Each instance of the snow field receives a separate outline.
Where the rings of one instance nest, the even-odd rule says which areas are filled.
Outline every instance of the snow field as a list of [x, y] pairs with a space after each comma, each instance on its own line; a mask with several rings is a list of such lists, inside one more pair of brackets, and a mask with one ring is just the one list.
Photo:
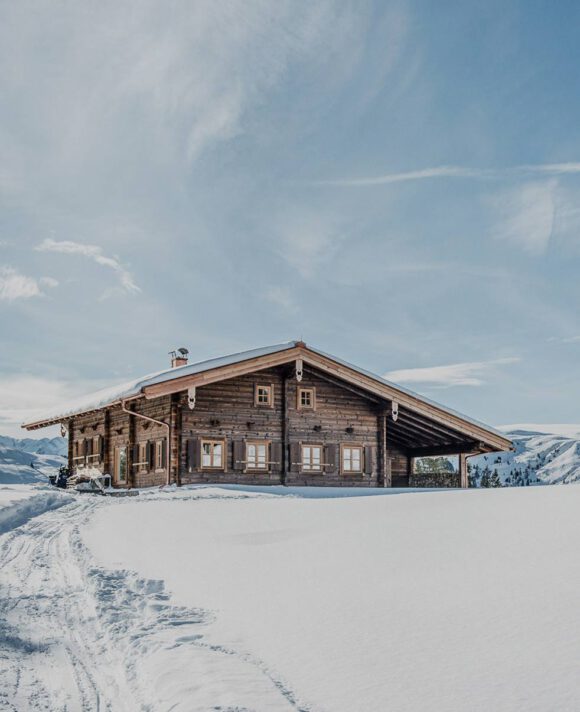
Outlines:
[[[87, 545], [104, 568], [135, 570], [145, 579], [162, 579], [174, 605], [206, 612], [201, 631], [204, 646], [234, 651], [236, 658], [255, 660], [294, 694], [300, 709], [340, 712], [385, 709], [403, 712], [432, 709], [456, 712], [576, 710], [580, 708], [580, 685], [576, 664], [580, 654], [580, 621], [574, 612], [580, 597], [580, 557], [576, 554], [580, 535], [580, 488], [569, 487], [409, 493], [388, 496], [320, 499], [272, 498], [130, 501], [98, 510], [83, 536]], [[234, 691], [251, 703], [228, 702], [231, 709], [278, 709], [241, 683]], [[189, 691], [189, 708], [175, 696], [176, 709], [214, 709], [193, 704], [195, 676], [175, 670], [174, 675]], [[194, 645], [183, 651], [185, 668], [212, 678], [212, 669], [200, 665], [199, 650]], [[215, 689], [223, 694], [228, 685], [220, 684]]]

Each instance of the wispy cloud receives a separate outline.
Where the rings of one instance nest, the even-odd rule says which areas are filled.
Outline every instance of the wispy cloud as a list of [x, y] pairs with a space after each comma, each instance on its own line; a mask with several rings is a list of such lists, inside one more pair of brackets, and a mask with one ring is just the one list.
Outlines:
[[576, 335], [568, 337], [550, 337], [546, 340], [549, 342], [556, 342], [566, 344], [580, 343], [580, 335]]
[[508, 191], [493, 199], [492, 203], [496, 211], [497, 217], [496, 237], [520, 247], [532, 254], [538, 255], [543, 253], [547, 248], [554, 231], [556, 212], [556, 193], [558, 185], [556, 178], [547, 181], [528, 183]]
[[387, 379], [395, 382], [411, 384], [420, 384], [433, 387], [444, 388], [456, 386], [480, 386], [484, 384], [486, 375], [499, 366], [517, 363], [522, 359], [515, 357], [509, 357], [486, 361], [476, 362], [467, 362], [431, 367], [397, 370], [389, 372], [383, 376]]
[[45, 295], [44, 294], [42, 287], [52, 288], [58, 286], [58, 281], [49, 277], [44, 277], [39, 279], [22, 274], [12, 267], [0, 267], [0, 301], [6, 301], [10, 302], [21, 299], [26, 299]]
[[312, 184], [331, 186], [358, 187], [374, 186], [415, 181], [451, 178], [476, 179], [498, 179], [517, 176], [550, 175], [556, 176], [563, 175], [580, 174], [580, 162], [569, 162], [568, 163], [524, 165], [499, 169], [491, 169], [473, 168], [449, 165], [438, 166], [403, 172], [387, 173], [382, 175], [366, 177], [333, 179], [316, 181]]
[[79, 243], [72, 241], [57, 241], [47, 238], [35, 248], [37, 251], [50, 252], [54, 252], [72, 255], [80, 255], [92, 260], [98, 264], [114, 271], [119, 279], [120, 285], [123, 290], [128, 293], [136, 293], [141, 291], [135, 282], [131, 274], [120, 262], [117, 258], [111, 257], [104, 255], [101, 247], [94, 245]]
[[336, 218], [325, 213], [320, 213], [307, 210], [303, 211], [290, 211], [280, 218], [279, 236], [277, 250], [280, 256], [305, 279], [313, 278], [322, 265], [333, 257], [344, 236]]

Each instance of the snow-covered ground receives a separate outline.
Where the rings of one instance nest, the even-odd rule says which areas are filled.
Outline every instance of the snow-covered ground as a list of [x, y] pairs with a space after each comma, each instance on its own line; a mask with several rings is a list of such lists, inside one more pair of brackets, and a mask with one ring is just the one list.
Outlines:
[[445, 710], [451, 712], [580, 710], [580, 619], [575, 614], [580, 596], [580, 487], [562, 487], [430, 492], [374, 491], [379, 496], [345, 497], [348, 492], [293, 492], [290, 497], [248, 488], [185, 488], [179, 492], [150, 490], [136, 498], [118, 499], [64, 494], [66, 505], [36, 517], [0, 538], [0, 710], [172, 710], [233, 712], [293, 710], [329, 712]]

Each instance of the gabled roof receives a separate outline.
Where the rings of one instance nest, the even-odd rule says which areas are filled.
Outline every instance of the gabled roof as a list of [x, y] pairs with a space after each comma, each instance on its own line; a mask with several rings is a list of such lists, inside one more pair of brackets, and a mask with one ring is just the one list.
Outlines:
[[192, 386], [200, 386], [262, 369], [287, 363], [298, 358], [336, 378], [349, 382], [361, 390], [388, 401], [396, 401], [402, 406], [425, 417], [441, 423], [441, 427], [486, 444], [492, 450], [510, 449], [512, 443], [498, 430], [428, 399], [372, 373], [303, 343], [299, 340], [246, 351], [179, 367], [166, 369], [92, 394], [61, 406], [22, 426], [30, 430], [61, 422], [73, 416], [92, 412], [137, 397], [152, 398], [186, 389]]

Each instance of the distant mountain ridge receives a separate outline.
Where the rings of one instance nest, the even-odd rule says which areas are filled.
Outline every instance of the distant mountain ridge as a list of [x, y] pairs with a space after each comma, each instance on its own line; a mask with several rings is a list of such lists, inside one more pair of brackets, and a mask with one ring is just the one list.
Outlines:
[[[580, 482], [580, 425], [526, 425], [502, 426], [501, 430], [514, 442], [515, 452], [480, 455], [469, 459], [471, 473], [478, 487], [486, 473], [489, 478], [496, 472], [504, 485], [520, 486], [546, 484], [568, 484]], [[0, 484], [42, 482], [62, 465], [67, 465], [67, 439], [59, 437], [38, 439], [28, 438], [19, 439], [0, 435]]]
[[526, 425], [505, 426], [500, 429], [514, 442], [515, 451], [507, 453], [492, 453], [470, 458], [471, 472], [480, 483], [486, 469], [491, 476], [496, 470], [503, 484], [510, 485], [547, 484], [570, 484], [580, 481], [580, 425]]
[[29, 438], [18, 439], [6, 436], [0, 436], [0, 484], [15, 484], [41, 482], [46, 482], [48, 475], [53, 473], [62, 465], [66, 465], [67, 457], [67, 439], [58, 437], [37, 439]]

